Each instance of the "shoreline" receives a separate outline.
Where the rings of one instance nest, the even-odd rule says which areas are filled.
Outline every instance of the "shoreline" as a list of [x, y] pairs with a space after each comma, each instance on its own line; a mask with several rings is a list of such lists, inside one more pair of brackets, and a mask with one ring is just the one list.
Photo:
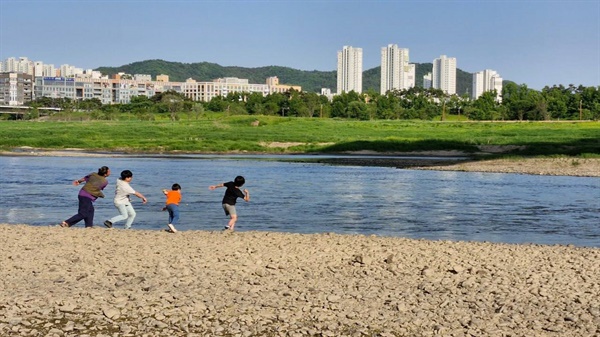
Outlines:
[[[528, 158], [524, 157], [504, 159], [479, 159], [468, 154], [457, 151], [432, 151], [412, 153], [380, 153], [369, 151], [359, 151], [339, 154], [309, 154], [315, 157], [294, 160], [294, 161], [311, 162], [336, 165], [371, 166], [393, 167], [403, 169], [473, 172], [504, 173], [561, 176], [588, 177], [600, 177], [600, 158], [559, 157], [555, 158]], [[283, 154], [237, 152], [223, 153], [185, 153], [181, 152], [157, 153], [132, 153], [95, 151], [75, 149], [52, 150], [24, 147], [11, 151], [0, 151], [0, 156], [53, 156], [76, 157], [112, 157], [153, 156], [218, 155], [270, 155], [274, 156], [283, 155], [310, 155], [293, 153]], [[328, 158], [327, 155], [339, 155], [348, 157]]]
[[0, 333], [33, 336], [180, 336], [274, 336], [278, 335], [379, 336], [479, 335], [484, 336], [592, 336], [600, 333], [600, 285], [599, 272], [600, 249], [560, 245], [510, 244], [473, 242], [433, 241], [358, 235], [253, 232], [187, 231], [175, 235], [157, 231], [44, 227], [0, 224], [0, 285]]

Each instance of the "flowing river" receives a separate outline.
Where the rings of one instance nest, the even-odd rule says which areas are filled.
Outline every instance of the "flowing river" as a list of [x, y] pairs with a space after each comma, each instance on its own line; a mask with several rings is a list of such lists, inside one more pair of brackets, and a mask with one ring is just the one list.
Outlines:
[[[438, 240], [483, 241], [512, 243], [561, 244], [600, 247], [600, 182], [599, 178], [408, 170], [384, 167], [340, 166], [285, 161], [291, 156], [191, 156], [117, 157], [40, 157], [0, 156], [0, 211], [0, 223], [42, 226], [55, 225], [77, 212], [77, 188], [70, 183], [106, 164], [112, 171], [105, 193], [107, 197], [96, 201], [95, 224], [101, 226], [103, 221], [117, 214], [112, 202], [116, 180], [122, 170], [129, 169], [134, 175], [131, 185], [149, 199], [146, 205], [134, 196], [132, 201], [138, 215], [133, 224], [133, 230], [158, 230], [166, 228], [167, 213], [161, 211], [165, 198], [160, 190], [178, 182], [182, 187], [181, 220], [178, 230], [221, 230], [228, 220], [221, 207], [224, 189], [209, 191], [208, 186], [232, 180], [236, 175], [243, 175], [251, 195], [250, 203], [238, 199], [238, 232], [251, 230], [302, 233], [335, 233], [392, 236]], [[123, 222], [115, 224], [115, 228], [122, 228]], [[83, 227], [83, 221], [76, 226]]]

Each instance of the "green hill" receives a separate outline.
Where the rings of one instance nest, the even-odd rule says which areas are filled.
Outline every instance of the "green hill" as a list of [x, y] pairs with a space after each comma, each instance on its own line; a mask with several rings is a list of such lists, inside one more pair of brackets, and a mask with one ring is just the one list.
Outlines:
[[[116, 67], [100, 67], [96, 69], [104, 74], [111, 75], [121, 72], [129, 74], [150, 74], [153, 78], [161, 74], [169, 75], [171, 81], [181, 82], [189, 78], [199, 81], [211, 81], [218, 78], [227, 77], [236, 77], [246, 79], [251, 83], [264, 83], [268, 77], [277, 76], [281, 84], [300, 85], [304, 91], [313, 92], [320, 92], [320, 88], [329, 88], [334, 92], [336, 91], [337, 71], [306, 71], [280, 66], [270, 66], [254, 68], [249, 68], [229, 66], [227, 67], [208, 62], [190, 63], [171, 62], [162, 60], [147, 60]], [[376, 67], [363, 72], [363, 91], [372, 90], [379, 92], [381, 67]], [[461, 70], [457, 69], [457, 94], [471, 93], [472, 74]], [[416, 86], [422, 86], [422, 79], [425, 74], [432, 71], [432, 63], [416, 63]]]

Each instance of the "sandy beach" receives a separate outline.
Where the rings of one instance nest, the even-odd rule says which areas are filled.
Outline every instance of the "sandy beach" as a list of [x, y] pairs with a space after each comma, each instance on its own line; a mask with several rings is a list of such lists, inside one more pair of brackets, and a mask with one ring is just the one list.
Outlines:
[[315, 234], [311, 235], [258, 232], [187, 231], [174, 234], [158, 231], [40, 227], [21, 225], [0, 225], [0, 335], [7, 336], [526, 336], [600, 336], [600, 249], [568, 246], [518, 245], [467, 242], [433, 241], [357, 235]]

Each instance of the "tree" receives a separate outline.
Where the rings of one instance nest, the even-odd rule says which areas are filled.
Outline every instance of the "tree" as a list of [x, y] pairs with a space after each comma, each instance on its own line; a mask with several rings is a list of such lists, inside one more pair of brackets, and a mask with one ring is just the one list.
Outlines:
[[174, 95], [169, 93], [162, 96], [160, 101], [161, 102], [157, 104], [160, 112], [166, 112], [170, 114], [170, 119], [173, 121], [179, 120], [178, 112], [183, 110], [184, 103], [184, 99], [179, 95]]
[[497, 95], [496, 90], [491, 91], [487, 91], [482, 93], [472, 104], [474, 109], [471, 113], [470, 118], [481, 120], [496, 120], [499, 116], [497, 112], [498, 106], [496, 99]]
[[319, 95], [315, 93], [302, 93], [301, 97], [307, 110], [307, 116], [309, 117], [313, 117], [316, 111], [320, 110], [321, 104], [319, 99]]
[[369, 120], [370, 118], [369, 112], [366, 103], [359, 101], [353, 101], [349, 103], [347, 110], [347, 114], [349, 118], [355, 118], [361, 120]]
[[568, 119], [568, 110], [567, 106], [568, 102], [568, 97], [564, 91], [564, 87], [562, 88], [555, 86], [551, 87], [553, 88], [545, 87], [542, 89], [542, 93], [547, 103], [547, 107], [550, 117], [556, 119]]
[[332, 105], [331, 113], [331, 117], [336, 117], [347, 118], [348, 116], [346, 107], [341, 100], [335, 100], [335, 96]]
[[200, 116], [202, 116], [205, 110], [204, 109], [204, 104], [200, 102], [196, 102], [198, 103], [194, 103], [192, 110], [193, 113], [195, 117], [195, 120], [198, 120]]
[[246, 108], [249, 114], [263, 114], [264, 110], [264, 98], [262, 94], [260, 93], [255, 92], [247, 95]]
[[532, 114], [531, 113], [535, 108], [535, 101], [532, 100], [532, 96], [528, 95], [529, 91], [530, 91], [525, 84], [519, 86], [511, 82], [503, 87], [502, 96], [502, 102], [507, 108], [507, 112], [509, 119], [515, 119], [521, 121]]
[[224, 112], [228, 105], [227, 102], [224, 101], [222, 96], [215, 96], [217, 97], [213, 97], [207, 105], [207, 109], [210, 111], [217, 112]]

